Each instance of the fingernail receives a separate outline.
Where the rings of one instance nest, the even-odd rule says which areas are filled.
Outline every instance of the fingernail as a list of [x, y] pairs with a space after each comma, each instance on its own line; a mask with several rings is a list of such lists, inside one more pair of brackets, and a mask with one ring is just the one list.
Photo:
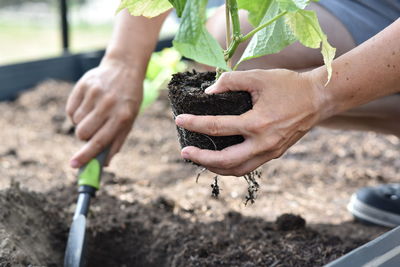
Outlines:
[[205, 91], [206, 94], [210, 94], [213, 90], [214, 86], [209, 86], [211, 87], [208, 87]]
[[175, 121], [178, 126], [182, 126], [184, 123], [184, 116], [182, 115], [178, 115], [175, 120]]
[[73, 160], [70, 162], [70, 166], [73, 168], [78, 168], [80, 164], [79, 161], [75, 160]]
[[181, 156], [185, 159], [189, 159], [189, 155], [190, 157], [188, 149], [184, 148], [183, 148], [181, 152]]

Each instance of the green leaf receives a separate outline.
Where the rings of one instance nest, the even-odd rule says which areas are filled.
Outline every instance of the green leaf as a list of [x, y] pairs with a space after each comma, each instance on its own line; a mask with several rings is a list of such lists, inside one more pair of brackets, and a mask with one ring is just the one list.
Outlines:
[[204, 24], [206, 19], [206, 10], [207, 0], [187, 0], [187, 3], [183, 12], [182, 18], [178, 32], [173, 42], [174, 47], [184, 56], [192, 59], [200, 63], [220, 68], [225, 70], [229, 69], [225, 61], [223, 51], [219, 44], [210, 34], [206, 29]]
[[[243, 54], [238, 64], [246, 60], [255, 58], [270, 54], [276, 53], [282, 50], [282, 49], [296, 41], [296, 39], [292, 33], [290, 29], [286, 24], [284, 18], [280, 18], [265, 28], [261, 30], [254, 35], [246, 49]], [[271, 4], [271, 5], [260, 24], [266, 23], [278, 15], [280, 10], [278, 4], [275, 2]]]
[[286, 16], [287, 18], [287, 22], [293, 31], [295, 35], [303, 45], [312, 48], [319, 48], [322, 38], [323, 33], [319, 25], [315, 12], [311, 11], [299, 11], [297, 12], [290, 13]]
[[171, 3], [167, 0], [121, 0], [120, 6], [118, 7], [117, 12], [118, 12], [126, 8], [131, 15], [136, 16], [155, 17], [166, 11], [172, 7]]
[[304, 9], [309, 3], [311, 1], [307, 0], [277, 0], [278, 4], [279, 2], [280, 9], [284, 11], [288, 11], [292, 12], [296, 11], [300, 9]]
[[332, 47], [329, 43], [326, 38], [322, 41], [322, 45], [321, 52], [323, 56], [324, 62], [327, 68], [328, 75], [326, 84], [330, 81], [332, 74], [332, 62], [335, 56], [336, 50], [336, 48]]
[[273, 1], [274, 0], [239, 0], [237, 1], [238, 5], [238, 8], [247, 10], [249, 13], [248, 18], [250, 23], [255, 27], [257, 27], [260, 23], [268, 9]]
[[179, 17], [181, 17], [186, 4], [187, 0], [168, 0], [173, 6], [176, 10], [178, 18]]
[[312, 48], [321, 48], [321, 52], [323, 56], [324, 62], [327, 68], [328, 76], [328, 83], [330, 79], [332, 72], [332, 62], [334, 58], [336, 49], [331, 46], [328, 41], [326, 36], [323, 32], [319, 24], [317, 16], [314, 11], [300, 10], [292, 13], [287, 14], [287, 22], [297, 39], [305, 46]]

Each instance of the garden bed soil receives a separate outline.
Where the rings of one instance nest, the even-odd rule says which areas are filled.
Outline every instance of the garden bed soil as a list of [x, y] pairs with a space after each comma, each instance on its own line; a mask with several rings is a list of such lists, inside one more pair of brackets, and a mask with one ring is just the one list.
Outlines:
[[[218, 200], [210, 197], [214, 175], [205, 171], [195, 183], [199, 168], [181, 161], [175, 127], [165, 91], [160, 98], [139, 117], [123, 149], [105, 171], [101, 189], [91, 205], [88, 230], [89, 242], [89, 266], [320, 266], [331, 261], [388, 230], [382, 227], [368, 226], [355, 222], [346, 210], [346, 205], [352, 193], [360, 187], [398, 181], [400, 170], [400, 144], [398, 138], [370, 133], [335, 131], [315, 128], [280, 159], [269, 162], [260, 169], [263, 173], [256, 203], [244, 205], [248, 185], [243, 178], [219, 177], [220, 194]], [[65, 119], [64, 104], [73, 85], [49, 80], [21, 96], [16, 102], [0, 103], [0, 137], [2, 141], [0, 148], [0, 266], [61, 266], [66, 240], [76, 201], [76, 171], [68, 168], [69, 157], [83, 144], [72, 135], [73, 129]]]

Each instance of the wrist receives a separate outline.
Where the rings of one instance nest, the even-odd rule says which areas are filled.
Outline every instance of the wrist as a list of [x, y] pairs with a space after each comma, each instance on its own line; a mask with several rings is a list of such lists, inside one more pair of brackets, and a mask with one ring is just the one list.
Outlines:
[[309, 82], [313, 97], [313, 101], [317, 111], [318, 115], [318, 123], [338, 113], [337, 110], [337, 105], [335, 105], [335, 100], [330, 89], [331, 85], [333, 81], [331, 80], [327, 84], [327, 77], [326, 68], [323, 66], [304, 73]]
[[120, 70], [126, 72], [131, 76], [142, 81], [145, 79], [146, 72], [147, 66], [147, 61], [134, 60], [134, 57], [115, 51], [111, 51], [107, 50], [104, 56], [101, 61], [100, 66], [111, 66]]

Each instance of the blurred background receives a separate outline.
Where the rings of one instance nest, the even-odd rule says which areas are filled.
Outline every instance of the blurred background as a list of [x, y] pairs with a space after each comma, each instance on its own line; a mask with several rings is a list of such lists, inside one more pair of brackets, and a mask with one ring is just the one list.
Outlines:
[[[4, 65], [50, 57], [57, 56], [63, 52], [62, 43], [60, 10], [62, 1], [58, 0], [0, 0], [0, 65]], [[119, 0], [67, 0], [69, 33], [69, 51], [72, 53], [93, 51], [95, 50], [104, 49], [110, 37], [115, 17], [115, 11], [120, 2]], [[173, 13], [164, 25], [161, 35], [161, 39], [171, 38], [178, 27], [178, 21]], [[209, 5], [214, 7], [224, 2], [220, 0], [210, 0]]]
[[[62, 1], [48, 0], [0, 0], [0, 65], [4, 65], [43, 58], [51, 57], [60, 55], [63, 51], [62, 45], [61, 22], [60, 10]], [[69, 51], [72, 53], [93, 51], [94, 50], [104, 49], [111, 35], [115, 13], [120, 1], [100, 0], [66, 0], [68, 11], [69, 41]], [[161, 37], [165, 39], [173, 34], [177, 27], [177, 20], [172, 15], [166, 23], [163, 28]]]
[[[0, 0], [0, 65], [2, 65], [47, 57], [55, 56], [62, 53], [62, 43], [60, 9], [60, 1], [48, 0]], [[98, 0], [68, 0], [68, 6], [69, 38], [70, 52], [82, 52], [104, 48], [110, 36], [112, 29], [112, 23], [115, 17], [115, 11], [120, 1]]]

